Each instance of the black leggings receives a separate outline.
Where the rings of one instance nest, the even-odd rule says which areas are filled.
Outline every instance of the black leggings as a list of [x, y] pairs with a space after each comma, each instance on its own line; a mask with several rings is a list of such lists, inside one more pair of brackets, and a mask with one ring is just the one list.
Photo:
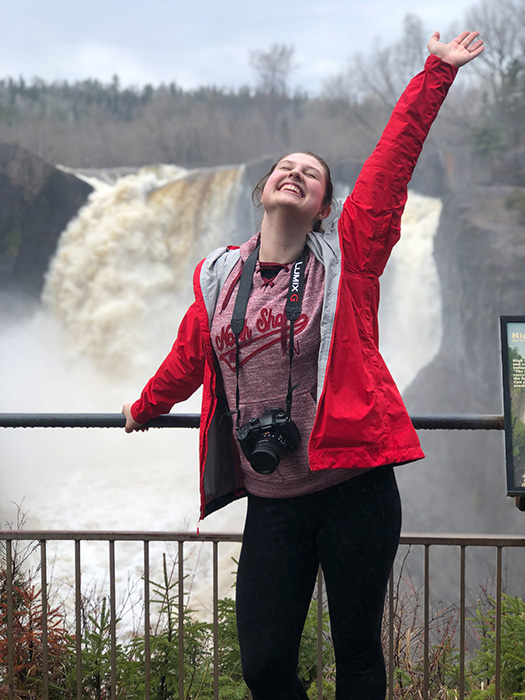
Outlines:
[[386, 691], [386, 674], [381, 642], [381, 623], [388, 578], [398, 546], [401, 523], [401, 505], [392, 467], [380, 467], [322, 491], [294, 498], [272, 499], [250, 496], [236, 585], [237, 619], [244, 678], [255, 700], [280, 700], [307, 699], [307, 694], [297, 675], [298, 652], [302, 633], [320, 562], [324, 573], [336, 661], [336, 700], [384, 700]]

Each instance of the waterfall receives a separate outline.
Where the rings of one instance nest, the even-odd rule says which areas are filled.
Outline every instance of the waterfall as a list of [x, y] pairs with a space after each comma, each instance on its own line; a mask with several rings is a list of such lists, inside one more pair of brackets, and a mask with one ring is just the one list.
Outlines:
[[440, 349], [442, 332], [440, 283], [433, 255], [434, 237], [438, 227], [442, 206], [439, 199], [424, 196], [410, 192], [402, 221], [402, 235], [392, 254], [381, 281], [381, 296], [379, 318], [381, 352], [401, 392], [409, 385], [420, 370], [434, 359]]
[[[89, 181], [96, 186], [86, 205], [64, 231], [47, 275], [42, 306], [29, 320], [22, 318], [0, 326], [2, 412], [118, 412], [124, 402], [132, 401], [171, 347], [182, 314], [192, 296], [192, 271], [196, 262], [213, 248], [225, 243], [237, 244], [251, 235], [255, 227], [244, 166], [187, 172], [169, 165], [141, 169], [109, 183], [100, 177]], [[196, 530], [198, 514], [197, 430], [158, 430], [129, 435], [117, 430], [15, 430], [2, 432], [3, 463], [9, 466], [9, 474], [0, 485], [2, 520], [13, 520], [12, 503], [22, 504], [30, 529]], [[380, 324], [382, 350], [401, 389], [438, 351], [441, 330], [439, 287], [431, 248], [441, 209], [440, 201], [411, 193], [403, 222], [403, 235], [383, 279]], [[245, 506], [243, 500], [208, 518], [201, 526], [202, 531], [241, 531]], [[199, 412], [198, 395], [174, 411]], [[61, 569], [59, 556], [54, 575], [66, 578], [72, 567]], [[236, 549], [223, 547], [227, 572], [233, 568], [228, 558]], [[140, 568], [140, 552], [134, 565]]]
[[238, 230], [244, 209], [239, 199], [245, 193], [244, 166], [188, 173], [175, 167], [161, 166], [156, 168], [143, 168], [136, 174], [123, 177], [113, 184], [99, 183], [89, 202], [64, 232], [49, 270], [43, 295], [44, 304], [68, 331], [76, 352], [89, 357], [100, 370], [116, 375], [132, 375], [140, 366], [150, 371], [152, 359], [160, 356], [151, 347], [158, 347], [163, 352], [174, 337], [181, 312], [191, 298], [193, 266], [204, 254], [228, 240], [234, 243], [245, 235]]

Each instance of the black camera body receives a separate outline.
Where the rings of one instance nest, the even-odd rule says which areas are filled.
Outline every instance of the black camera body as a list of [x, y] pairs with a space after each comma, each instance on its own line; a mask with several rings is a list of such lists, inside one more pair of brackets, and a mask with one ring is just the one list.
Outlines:
[[274, 472], [278, 465], [282, 456], [286, 451], [294, 450], [299, 446], [301, 439], [297, 426], [281, 408], [276, 408], [264, 412], [261, 418], [254, 417], [237, 429], [238, 439], [244, 454], [255, 471], [261, 474], [270, 474]]

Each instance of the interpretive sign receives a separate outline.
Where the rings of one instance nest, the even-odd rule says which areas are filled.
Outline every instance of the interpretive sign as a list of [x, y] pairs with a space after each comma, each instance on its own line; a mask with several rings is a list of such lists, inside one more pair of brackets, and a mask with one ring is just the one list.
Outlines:
[[525, 316], [500, 316], [501, 329], [504, 409], [504, 417], [506, 452], [507, 480], [507, 495], [519, 497], [515, 500], [519, 508], [525, 501]]

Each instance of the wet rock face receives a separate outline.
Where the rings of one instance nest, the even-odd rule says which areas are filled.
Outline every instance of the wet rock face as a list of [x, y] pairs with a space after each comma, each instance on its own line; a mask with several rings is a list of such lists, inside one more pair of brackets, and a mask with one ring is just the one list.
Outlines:
[[[443, 337], [439, 356], [416, 379], [407, 395], [414, 408], [443, 412], [460, 402], [465, 403], [464, 395], [470, 396], [471, 412], [499, 412], [501, 408], [501, 370], [499, 328], [499, 316], [504, 315], [525, 315], [525, 225], [516, 208], [509, 208], [508, 204], [520, 191], [525, 202], [525, 189], [518, 190], [512, 186], [478, 186], [444, 198], [442, 214], [435, 242], [435, 256], [441, 285], [443, 326]], [[437, 377], [447, 365], [451, 376], [456, 373], [461, 383], [452, 382], [453, 396], [443, 396], [443, 384]], [[436, 374], [433, 364], [440, 367], [440, 372]]]
[[71, 175], [64, 173], [37, 156], [13, 144], [0, 143], [0, 290], [19, 292], [29, 297], [38, 298], [43, 286], [44, 276], [60, 235], [70, 220], [84, 203], [92, 190], [91, 186]]
[[[517, 194], [516, 188], [509, 186], [478, 186], [446, 197], [435, 243], [435, 255], [440, 279], [442, 299], [443, 336], [440, 351], [434, 360], [421, 371], [403, 395], [410, 413], [502, 414], [502, 381], [499, 316], [525, 314], [525, 226], [518, 211], [508, 208], [508, 197]], [[484, 532], [522, 532], [524, 515], [516, 510], [513, 500], [506, 497], [504, 440], [502, 431], [420, 431], [426, 458], [418, 467], [409, 465], [399, 470], [402, 485], [406, 478], [405, 525], [409, 530], [440, 530]]]

